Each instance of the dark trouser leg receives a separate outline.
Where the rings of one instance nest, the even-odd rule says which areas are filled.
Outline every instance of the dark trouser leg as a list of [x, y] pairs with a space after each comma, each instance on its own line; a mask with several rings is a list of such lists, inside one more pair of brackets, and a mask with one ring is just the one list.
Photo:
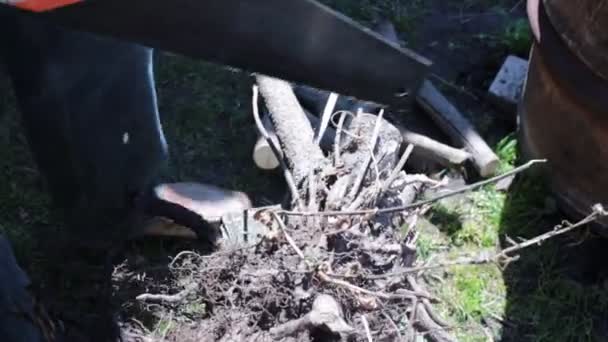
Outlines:
[[31, 342], [43, 342], [42, 333], [39, 328], [28, 318], [34, 315], [34, 301], [27, 289], [29, 285], [29, 279], [16, 261], [12, 248], [7, 240], [0, 233], [0, 335], [3, 341], [12, 342], [20, 341]]
[[[92, 332], [91, 340], [113, 341], [116, 326], [112, 323], [113, 307], [110, 303], [110, 279], [111, 267], [105, 267], [103, 273], [91, 272], [82, 259], [82, 249], [74, 250], [75, 244], [88, 237], [85, 247], [94, 241], [114, 242], [109, 237], [115, 233], [120, 239], [128, 235], [119, 229], [131, 215], [135, 195], [154, 185], [157, 172], [168, 155], [158, 116], [152, 69], [152, 51], [144, 47], [119, 42], [82, 33], [68, 31], [28, 16], [0, 8], [0, 58], [12, 79], [24, 127], [33, 156], [47, 184], [54, 203], [64, 213], [71, 228], [69, 232], [72, 244], [66, 247], [54, 273], [58, 275], [47, 281], [47, 287], [63, 289], [62, 283], [69, 282], [82, 287], [81, 292], [94, 295], [85, 299], [78, 297], [71, 305], [85, 308], [82, 314], [91, 313], [96, 319], [83, 319], [83, 331]], [[103, 285], [92, 293], [87, 288], [99, 283]]]
[[28, 16], [0, 13], [0, 53], [12, 79], [30, 146], [38, 166], [46, 181], [55, 204], [66, 213], [71, 226], [89, 236], [105, 237], [129, 216], [134, 195], [154, 183], [158, 169], [166, 159], [167, 153], [164, 137], [160, 126], [153, 80], [152, 51], [148, 48], [63, 29]]

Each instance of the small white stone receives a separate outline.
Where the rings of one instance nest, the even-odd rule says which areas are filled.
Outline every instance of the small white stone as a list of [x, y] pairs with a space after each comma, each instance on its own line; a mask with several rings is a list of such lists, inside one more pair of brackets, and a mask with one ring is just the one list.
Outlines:
[[129, 142], [129, 134], [128, 132], [124, 132], [123, 135], [123, 139], [122, 137], [123, 144], [128, 144]]

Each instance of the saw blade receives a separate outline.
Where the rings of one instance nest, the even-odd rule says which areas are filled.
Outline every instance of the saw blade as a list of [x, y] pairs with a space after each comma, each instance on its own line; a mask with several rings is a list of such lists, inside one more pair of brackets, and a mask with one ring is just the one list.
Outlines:
[[275, 77], [383, 104], [394, 105], [410, 103], [426, 75], [432, 62], [410, 50], [388, 41], [376, 33], [326, 6], [311, 0], [91, 0], [82, 3], [58, 9], [42, 14], [74, 28], [143, 44], [151, 47]]

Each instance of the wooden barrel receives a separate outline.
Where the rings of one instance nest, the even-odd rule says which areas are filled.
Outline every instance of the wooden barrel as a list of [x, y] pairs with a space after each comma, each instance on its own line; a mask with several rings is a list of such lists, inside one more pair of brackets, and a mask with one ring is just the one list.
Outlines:
[[[608, 0], [528, 0], [528, 13], [535, 40], [530, 56], [529, 69], [519, 109], [520, 144], [524, 155], [529, 158], [548, 158], [547, 171], [551, 185], [561, 207], [575, 216], [587, 215], [595, 203], [608, 204]], [[600, 223], [608, 227], [608, 220]]]

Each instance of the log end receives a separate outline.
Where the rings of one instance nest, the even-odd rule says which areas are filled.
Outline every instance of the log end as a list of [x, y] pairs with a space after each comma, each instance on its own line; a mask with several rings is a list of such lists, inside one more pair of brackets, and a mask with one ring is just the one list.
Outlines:
[[254, 147], [253, 154], [253, 158], [255, 165], [261, 169], [266, 170], [273, 170], [279, 167], [280, 165], [279, 161], [274, 154], [272, 148], [264, 138], [259, 138]]
[[500, 162], [497, 156], [493, 154], [489, 155], [477, 156], [474, 161], [480, 175], [484, 178], [494, 176], [496, 173], [500, 164]]

